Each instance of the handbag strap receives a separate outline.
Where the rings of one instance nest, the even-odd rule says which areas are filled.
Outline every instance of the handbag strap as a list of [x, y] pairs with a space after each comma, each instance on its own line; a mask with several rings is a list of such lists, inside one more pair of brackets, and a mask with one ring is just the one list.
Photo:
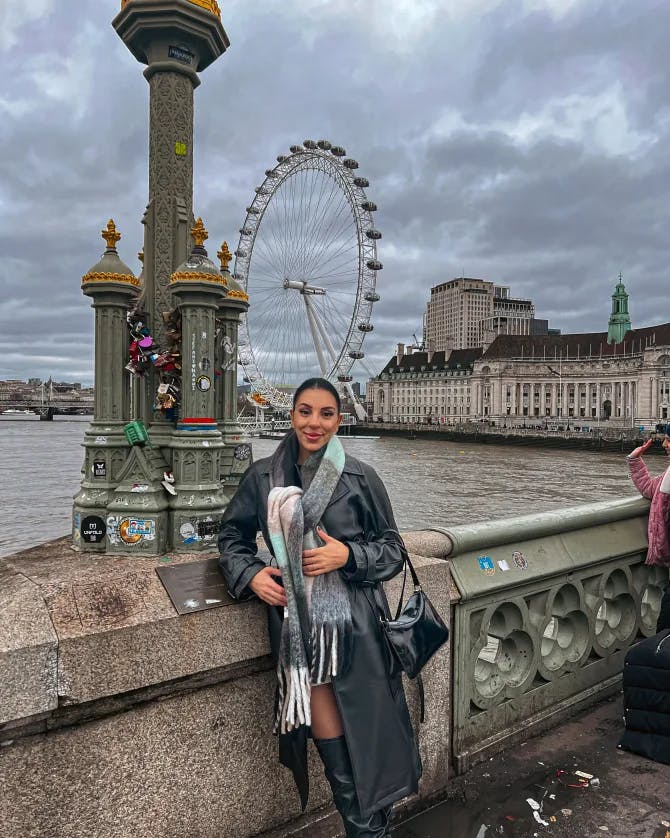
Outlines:
[[416, 592], [422, 589], [421, 585], [417, 574], [408, 555], [407, 554], [404, 563], [404, 572], [402, 588], [394, 620], [397, 620], [401, 613], [403, 605], [407, 576], [407, 570], [409, 566], [415, 593]]

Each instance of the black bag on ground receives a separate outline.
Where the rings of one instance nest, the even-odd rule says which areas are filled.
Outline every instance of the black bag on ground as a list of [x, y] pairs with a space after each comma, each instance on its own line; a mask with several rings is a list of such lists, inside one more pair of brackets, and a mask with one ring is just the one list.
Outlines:
[[618, 747], [641, 755], [658, 762], [670, 764], [670, 628], [631, 647], [625, 657], [623, 675], [624, 712], [625, 732]]

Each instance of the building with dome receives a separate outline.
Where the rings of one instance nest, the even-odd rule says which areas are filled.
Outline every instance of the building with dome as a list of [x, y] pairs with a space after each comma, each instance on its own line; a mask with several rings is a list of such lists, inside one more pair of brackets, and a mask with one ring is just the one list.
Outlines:
[[467, 421], [484, 421], [502, 425], [530, 425], [626, 428], [643, 426], [650, 429], [658, 422], [670, 420], [670, 323], [633, 330], [628, 309], [628, 297], [621, 276], [612, 296], [612, 308], [607, 331], [580, 334], [498, 335], [487, 348], [436, 352], [406, 350], [402, 343], [378, 376], [368, 382], [367, 392], [371, 421], [398, 423], [458, 424]]

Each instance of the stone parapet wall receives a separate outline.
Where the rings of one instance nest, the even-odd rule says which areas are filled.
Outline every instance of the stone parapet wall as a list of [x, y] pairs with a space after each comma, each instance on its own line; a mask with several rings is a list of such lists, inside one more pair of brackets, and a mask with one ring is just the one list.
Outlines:
[[[312, 754], [312, 790], [307, 814], [302, 816], [290, 773], [278, 764], [276, 740], [271, 732], [274, 683], [264, 607], [257, 602], [238, 603], [228, 599], [224, 606], [178, 616], [155, 571], [161, 562], [179, 563], [202, 560], [202, 555], [124, 558], [72, 552], [64, 538], [1, 560], [0, 642], [0, 786], [0, 821], [6, 834], [30, 838], [91, 838], [199, 836], [248, 836], [319, 818], [331, 801], [318, 758]], [[419, 735], [424, 771], [419, 800], [408, 801], [411, 806], [440, 795], [448, 783], [450, 759], [450, 651], [446, 648], [425, 668], [426, 722], [420, 726], [416, 685], [407, 684], [410, 711]], [[450, 585], [447, 562], [416, 556], [417, 569], [436, 606], [447, 618], [450, 612]], [[386, 586], [392, 604], [401, 592], [399, 578]]]

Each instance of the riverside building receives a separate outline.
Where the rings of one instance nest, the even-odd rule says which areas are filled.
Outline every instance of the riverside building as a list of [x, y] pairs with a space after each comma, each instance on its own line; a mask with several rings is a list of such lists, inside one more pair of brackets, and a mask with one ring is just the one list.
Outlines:
[[670, 323], [632, 330], [628, 310], [628, 297], [620, 277], [612, 298], [612, 311], [607, 331], [566, 335], [500, 334], [486, 347], [435, 352], [406, 350], [402, 343], [379, 375], [369, 381], [367, 389], [372, 421], [409, 423], [456, 424], [468, 421], [485, 421], [502, 425], [539, 425], [549, 427], [569, 426], [625, 428], [642, 426], [650, 428], [657, 422], [670, 420]]
[[548, 321], [535, 319], [535, 308], [532, 300], [512, 297], [509, 286], [501, 286], [485, 280], [470, 278], [457, 278], [432, 287], [424, 318], [424, 343], [434, 351], [446, 351], [454, 349], [474, 349], [489, 346], [498, 334], [548, 334]]

